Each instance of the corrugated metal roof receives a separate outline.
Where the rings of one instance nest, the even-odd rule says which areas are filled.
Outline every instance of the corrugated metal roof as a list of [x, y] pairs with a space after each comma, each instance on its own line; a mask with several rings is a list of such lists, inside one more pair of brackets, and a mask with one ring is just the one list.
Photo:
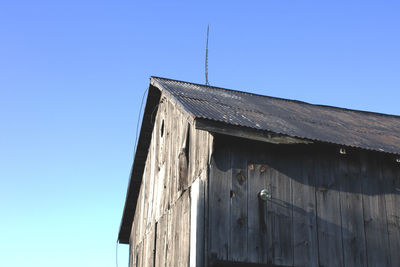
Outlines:
[[253, 94], [221, 88], [185, 82], [156, 77], [152, 77], [151, 82], [156, 87], [169, 93], [195, 118], [201, 118], [233, 125], [251, 128], [299, 138], [318, 141], [391, 153], [400, 154], [400, 116], [389, 115], [327, 106], [309, 104], [304, 102], [283, 99]]

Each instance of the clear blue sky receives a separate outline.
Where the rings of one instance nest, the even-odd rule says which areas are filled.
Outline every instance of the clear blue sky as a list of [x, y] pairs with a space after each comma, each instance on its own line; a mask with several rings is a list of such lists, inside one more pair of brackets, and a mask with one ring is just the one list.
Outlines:
[[[121, 218], [133, 155], [136, 127], [141, 97], [152, 75], [203, 83], [206, 26], [210, 23], [209, 81], [213, 85], [310, 102], [400, 115], [400, 1], [295, 1], [291, 0], [261, 1], [203, 1], [196, 3], [185, 1], [63, 1], [34, 1], [4, 0], [0, 5], [0, 266], [115, 266], [115, 244]], [[119, 266], [126, 266], [128, 258], [126, 245], [120, 245]]]

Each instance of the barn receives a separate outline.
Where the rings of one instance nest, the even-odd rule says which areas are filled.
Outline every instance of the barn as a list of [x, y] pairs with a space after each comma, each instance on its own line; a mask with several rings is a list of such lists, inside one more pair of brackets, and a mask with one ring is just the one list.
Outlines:
[[400, 267], [400, 117], [396, 116], [320, 105], [247, 93], [215, 87], [156, 77], [151, 77], [136, 153], [133, 164], [118, 238], [119, 242], [130, 245], [130, 266], [247, 266], [374, 267]]

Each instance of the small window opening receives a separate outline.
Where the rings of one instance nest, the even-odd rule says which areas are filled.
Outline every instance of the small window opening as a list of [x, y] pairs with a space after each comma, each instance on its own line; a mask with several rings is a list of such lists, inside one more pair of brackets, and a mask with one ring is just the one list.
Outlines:
[[161, 132], [161, 137], [163, 137], [164, 131], [164, 120], [162, 120], [160, 134]]
[[186, 134], [186, 138], [185, 149], [184, 147], [185, 151], [184, 150], [185, 154], [185, 155], [188, 163], [189, 159], [190, 137], [190, 124], [188, 124], [188, 126]]

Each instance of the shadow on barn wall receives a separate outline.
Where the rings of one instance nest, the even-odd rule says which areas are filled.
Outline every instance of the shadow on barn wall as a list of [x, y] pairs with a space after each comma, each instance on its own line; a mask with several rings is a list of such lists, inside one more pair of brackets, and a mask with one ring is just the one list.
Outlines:
[[[399, 256], [396, 251], [399, 247], [399, 213], [397, 208], [400, 203], [400, 171], [393, 156], [365, 150], [346, 148], [346, 154], [340, 154], [337, 146], [324, 144], [298, 145], [277, 145], [248, 141], [236, 138], [217, 137], [214, 149], [213, 163], [217, 169], [233, 179], [224, 188], [210, 189], [210, 244], [212, 258], [233, 261], [277, 264], [288, 266], [366, 266], [367, 262], [373, 266], [399, 266]], [[263, 188], [268, 190], [271, 196], [267, 201], [262, 201], [256, 195]], [[226, 231], [226, 241], [215, 240], [218, 235], [213, 235], [213, 231]], [[212, 216], [217, 213], [231, 222], [220, 225], [212, 225], [221, 221]], [[229, 197], [213, 197], [213, 190], [222, 194], [229, 192]], [[211, 179], [219, 179], [211, 175]]]

